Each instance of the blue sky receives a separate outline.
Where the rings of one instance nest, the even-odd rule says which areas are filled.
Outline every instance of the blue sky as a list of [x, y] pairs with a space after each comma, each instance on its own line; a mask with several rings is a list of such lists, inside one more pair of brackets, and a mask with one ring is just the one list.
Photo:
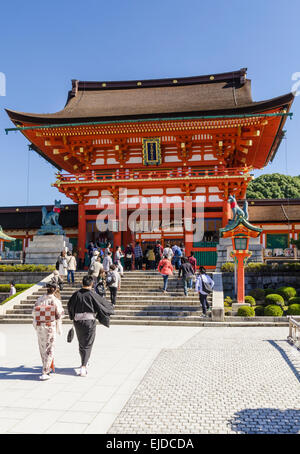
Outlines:
[[[300, 0], [284, 2], [277, 0], [217, 0], [210, 2], [199, 0], [109, 0], [87, 0], [83, 2], [65, 0], [46, 2], [31, 0], [27, 2], [17, 0], [13, 2], [2, 2], [0, 21], [0, 71], [6, 75], [6, 96], [0, 96], [0, 132], [1, 176], [0, 206], [9, 206], [33, 204], [50, 204], [59, 196], [63, 203], [71, 202], [50, 185], [55, 181], [55, 169], [32, 151], [28, 152], [27, 141], [21, 133], [12, 133], [5, 135], [4, 128], [13, 126], [3, 108], [37, 113], [54, 112], [63, 108], [72, 79], [91, 80], [122, 80], [189, 76], [230, 71], [248, 67], [248, 78], [252, 79], [252, 92], [254, 100], [268, 99], [292, 91], [292, 74], [300, 71], [299, 21], [300, 15]], [[293, 175], [300, 175], [299, 144], [300, 135], [299, 120], [300, 108], [298, 96], [292, 107], [294, 118], [286, 122], [287, 138], [282, 144], [273, 163], [255, 174], [278, 172]]]

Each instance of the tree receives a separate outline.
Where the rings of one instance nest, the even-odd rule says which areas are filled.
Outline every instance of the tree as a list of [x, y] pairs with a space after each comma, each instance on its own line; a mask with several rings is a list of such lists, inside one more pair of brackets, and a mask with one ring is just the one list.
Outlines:
[[253, 180], [248, 186], [247, 193], [246, 195], [247, 199], [269, 199], [300, 198], [300, 176], [293, 177], [276, 173], [274, 174], [265, 174], [258, 177]]

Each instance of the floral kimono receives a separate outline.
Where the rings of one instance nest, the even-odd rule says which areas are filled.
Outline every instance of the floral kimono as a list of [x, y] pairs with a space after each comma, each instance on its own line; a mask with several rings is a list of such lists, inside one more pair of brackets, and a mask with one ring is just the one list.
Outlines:
[[49, 374], [52, 367], [54, 371], [54, 352], [56, 337], [56, 333], [61, 334], [61, 327], [64, 311], [60, 300], [53, 295], [46, 294], [38, 298], [33, 309], [33, 325], [37, 332], [39, 346], [43, 367], [43, 374]]

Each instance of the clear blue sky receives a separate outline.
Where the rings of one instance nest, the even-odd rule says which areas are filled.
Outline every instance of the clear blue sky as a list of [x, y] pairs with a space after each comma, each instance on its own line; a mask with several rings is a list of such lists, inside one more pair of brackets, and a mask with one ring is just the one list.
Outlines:
[[[300, 71], [299, 20], [300, 16], [300, 0], [262, 0], [215, 0], [211, 2], [199, 0], [87, 0], [83, 1], [55, 0], [49, 2], [16, 0], [2, 2], [0, 24], [0, 72], [5, 73], [7, 84], [5, 97], [0, 97], [0, 131], [1, 177], [0, 206], [35, 204], [52, 204], [55, 197], [60, 197], [64, 203], [71, 202], [50, 185], [55, 181], [55, 169], [32, 151], [28, 152], [27, 141], [21, 133], [12, 133], [5, 135], [4, 128], [13, 126], [5, 112], [4, 107], [22, 111], [42, 113], [58, 111], [63, 108], [72, 79], [91, 80], [122, 80], [189, 76], [229, 71], [248, 67], [248, 78], [252, 79], [253, 100], [260, 101], [292, 91], [292, 74]], [[287, 140], [283, 142], [273, 163], [255, 174], [278, 172], [293, 175], [300, 175], [299, 145], [300, 133], [300, 118], [299, 96], [293, 104], [294, 119], [286, 122]]]

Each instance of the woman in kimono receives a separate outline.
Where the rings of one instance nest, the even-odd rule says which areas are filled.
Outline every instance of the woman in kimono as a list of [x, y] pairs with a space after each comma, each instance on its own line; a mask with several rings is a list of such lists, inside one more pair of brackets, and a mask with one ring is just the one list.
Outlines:
[[50, 283], [47, 287], [47, 294], [44, 295], [38, 298], [33, 309], [33, 324], [36, 330], [38, 339], [39, 348], [43, 364], [42, 373], [40, 377], [41, 380], [46, 380], [50, 378], [51, 368], [54, 373], [54, 351], [56, 339], [56, 333], [61, 334], [61, 326], [64, 313], [61, 301], [54, 295], [57, 289], [56, 284]]

